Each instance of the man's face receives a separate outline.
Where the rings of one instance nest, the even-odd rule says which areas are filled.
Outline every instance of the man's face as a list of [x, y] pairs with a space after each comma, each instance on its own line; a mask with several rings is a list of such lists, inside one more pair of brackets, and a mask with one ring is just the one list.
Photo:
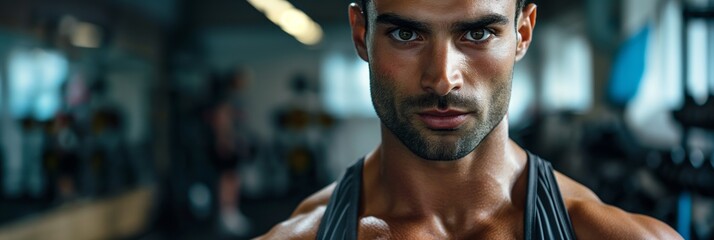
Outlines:
[[[516, 3], [512, 0], [372, 0], [364, 10], [368, 12], [368, 28], [361, 52], [356, 39], [359, 55], [369, 63], [372, 100], [377, 113], [384, 126], [416, 155], [427, 160], [453, 160], [461, 158], [473, 151], [481, 142], [505, 117], [510, 97], [512, 75], [514, 63], [522, 54], [517, 54], [519, 39], [514, 22]], [[356, 25], [353, 21], [353, 34]]]

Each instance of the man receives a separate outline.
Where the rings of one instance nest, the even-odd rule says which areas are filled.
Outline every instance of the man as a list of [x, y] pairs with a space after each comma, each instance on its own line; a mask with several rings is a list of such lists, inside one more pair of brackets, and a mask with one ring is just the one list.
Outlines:
[[382, 143], [347, 171], [340, 181], [311, 196], [298, 206], [290, 219], [274, 227], [264, 238], [271, 239], [574, 239], [681, 239], [679, 235], [666, 225], [650, 217], [630, 214], [601, 202], [590, 190], [559, 173], [555, 173], [547, 162], [529, 153], [510, 140], [508, 134], [507, 112], [514, 64], [524, 56], [531, 41], [536, 19], [536, 5], [526, 5], [520, 0], [367, 0], [359, 5], [349, 5], [349, 16], [354, 43], [359, 56], [369, 63], [372, 101], [381, 122]]

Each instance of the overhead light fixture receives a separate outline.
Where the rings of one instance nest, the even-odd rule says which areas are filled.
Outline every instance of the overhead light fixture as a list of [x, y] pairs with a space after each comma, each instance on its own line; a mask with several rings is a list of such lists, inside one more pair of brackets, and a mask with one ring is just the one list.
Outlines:
[[322, 28], [306, 14], [293, 6], [292, 4], [285, 0], [247, 0], [251, 5], [266, 15], [269, 20], [279, 26], [282, 30], [296, 38], [300, 42], [306, 45], [314, 45], [320, 42], [323, 35]]
[[93, 24], [85, 22], [81, 22], [76, 24], [73, 34], [71, 36], [70, 40], [72, 44], [78, 47], [91, 48], [97, 48], [100, 46], [102, 31], [99, 27]]
[[100, 47], [101, 43], [101, 39], [103, 34], [102, 29], [98, 26], [92, 23], [80, 21], [70, 15], [66, 15], [61, 18], [59, 25], [59, 32], [60, 34], [69, 38], [70, 42], [73, 46], [87, 48], [96, 48]]

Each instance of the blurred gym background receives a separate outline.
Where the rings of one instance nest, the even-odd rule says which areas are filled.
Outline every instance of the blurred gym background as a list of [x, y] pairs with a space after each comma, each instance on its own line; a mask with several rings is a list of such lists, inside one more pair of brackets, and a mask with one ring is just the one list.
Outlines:
[[[347, 22], [347, 0], [36, 0], [0, 1], [0, 239], [247, 239], [263, 233], [289, 216], [300, 200], [341, 176], [343, 169], [373, 148], [379, 140], [379, 123], [370, 103], [367, 67], [354, 53]], [[519, 144], [553, 162], [556, 168], [593, 189], [602, 200], [632, 212], [650, 215], [671, 225], [687, 239], [714, 239], [714, 21], [714, 0], [536, 0], [539, 6], [535, 40], [525, 59], [516, 66], [510, 110], [511, 134]]]

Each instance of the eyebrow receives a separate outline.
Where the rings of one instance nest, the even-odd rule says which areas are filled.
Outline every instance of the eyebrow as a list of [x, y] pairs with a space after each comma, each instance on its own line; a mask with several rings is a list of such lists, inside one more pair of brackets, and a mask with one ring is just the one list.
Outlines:
[[[501, 14], [492, 13], [472, 20], [462, 21], [454, 23], [451, 28], [454, 31], [464, 31], [474, 29], [483, 28], [490, 25], [505, 25], [509, 23], [509, 18]], [[428, 24], [422, 22], [397, 15], [393, 13], [385, 13], [377, 16], [376, 23], [393, 25], [410, 29], [422, 32], [430, 32]]]
[[425, 23], [414, 20], [399, 16], [399, 15], [391, 13], [385, 13], [377, 16], [376, 23], [393, 25], [410, 29], [422, 32], [429, 32], [429, 26]]
[[490, 14], [483, 16], [473, 20], [467, 21], [458, 22], [453, 25], [451, 29], [458, 31], [463, 31], [482, 28], [493, 25], [505, 25], [509, 23], [509, 18], [503, 15], [499, 14]]

